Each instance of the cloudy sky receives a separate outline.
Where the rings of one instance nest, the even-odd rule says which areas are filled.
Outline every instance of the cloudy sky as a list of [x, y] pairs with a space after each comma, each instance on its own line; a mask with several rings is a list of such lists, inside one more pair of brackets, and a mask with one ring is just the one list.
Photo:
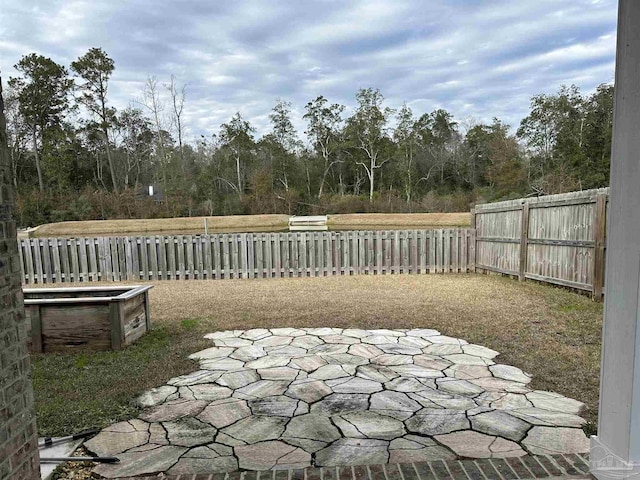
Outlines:
[[561, 84], [576, 84], [587, 94], [599, 84], [614, 81], [616, 0], [288, 0], [0, 0], [0, 72], [4, 78], [17, 75], [12, 66], [25, 54], [37, 52], [67, 66], [90, 47], [101, 46], [116, 62], [110, 93], [110, 103], [122, 109], [138, 96], [148, 75], [154, 75], [160, 83], [175, 74], [179, 83], [187, 83], [186, 119], [190, 138], [213, 133], [238, 110], [256, 126], [259, 134], [269, 131], [268, 113], [278, 97], [293, 103], [295, 124], [302, 132], [304, 104], [319, 95], [353, 108], [355, 91], [364, 87], [380, 88], [388, 105], [397, 109], [405, 100], [417, 115], [440, 107], [451, 111], [460, 123], [487, 121], [496, 116], [516, 127], [527, 111], [531, 95], [555, 92]]

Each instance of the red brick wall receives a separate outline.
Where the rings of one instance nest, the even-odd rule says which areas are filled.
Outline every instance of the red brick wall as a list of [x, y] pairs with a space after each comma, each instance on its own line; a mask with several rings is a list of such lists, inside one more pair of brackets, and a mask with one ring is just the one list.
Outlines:
[[1, 85], [0, 81], [0, 479], [39, 479], [39, 463], [32, 383], [30, 376], [30, 362], [26, 345], [25, 319], [21, 285], [15, 223], [13, 219], [13, 195], [6, 132]]

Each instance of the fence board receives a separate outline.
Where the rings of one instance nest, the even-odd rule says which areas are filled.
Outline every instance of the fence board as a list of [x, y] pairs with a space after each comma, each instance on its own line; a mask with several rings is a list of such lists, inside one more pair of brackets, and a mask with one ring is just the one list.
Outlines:
[[[57, 239], [20, 239], [21, 266], [24, 284], [56, 282], [189, 279], [348, 275], [361, 274], [433, 273], [444, 271], [468, 271], [472, 256], [474, 230], [463, 229], [459, 231], [377, 231], [274, 233], [131, 237], [113, 237]], [[568, 268], [574, 275], [573, 281], [581, 284], [593, 278], [591, 264], [584, 258], [584, 262], [566, 267], [557, 262], [554, 271], [564, 272]], [[537, 244], [538, 248], [591, 248], [581, 245], [549, 245]], [[531, 275], [550, 275], [549, 265], [541, 263], [541, 270], [531, 271]]]
[[606, 206], [609, 188], [570, 193], [515, 200], [476, 206], [472, 213], [472, 224], [471, 235], [476, 235], [469, 250], [472, 255], [469, 263], [473, 272], [475, 267], [518, 276], [522, 280], [527, 278], [591, 291], [596, 299], [602, 299], [602, 273], [604, 269], [604, 252], [606, 244]]

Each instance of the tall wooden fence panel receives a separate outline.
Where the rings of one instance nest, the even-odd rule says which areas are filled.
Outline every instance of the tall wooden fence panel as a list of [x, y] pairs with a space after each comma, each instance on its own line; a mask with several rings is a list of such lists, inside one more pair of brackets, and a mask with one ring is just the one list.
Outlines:
[[518, 276], [522, 281], [527, 278], [566, 286], [592, 292], [597, 299], [601, 299], [604, 280], [606, 217], [609, 188], [599, 189], [508, 201], [476, 206], [472, 213], [476, 228], [476, 268]]
[[161, 236], [77, 238], [42, 238], [24, 239], [20, 241], [20, 258], [24, 284], [63, 283], [73, 282], [253, 278], [298, 277], [367, 274], [387, 274], [410, 273], [416, 274], [468, 272], [473, 270], [475, 258], [475, 231], [471, 229], [443, 229], [439, 230], [259, 233]]

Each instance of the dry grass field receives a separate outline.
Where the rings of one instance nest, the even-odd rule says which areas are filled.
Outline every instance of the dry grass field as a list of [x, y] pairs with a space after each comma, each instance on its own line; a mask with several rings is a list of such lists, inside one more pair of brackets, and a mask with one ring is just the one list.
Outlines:
[[483, 345], [501, 352], [495, 361], [517, 366], [534, 375], [533, 388], [558, 392], [586, 403], [589, 408], [586, 414], [591, 432], [597, 415], [602, 317], [602, 305], [576, 293], [533, 282], [523, 283], [499, 276], [473, 275], [391, 275], [375, 276], [207, 281], [157, 281], [149, 294], [154, 330], [137, 344], [120, 352], [64, 355], [34, 355], [34, 370], [39, 428], [42, 434], [61, 434], [101, 425], [136, 414], [131, 399], [146, 389], [164, 384], [169, 378], [198, 368], [186, 355], [210, 346], [201, 335], [215, 330], [279, 327], [435, 328], [443, 333]]
[[[206, 217], [210, 233], [249, 232], [287, 230], [289, 215], [235, 215], [233, 216], [191, 217], [156, 219], [130, 219], [63, 222], [41, 225], [31, 232], [31, 237], [96, 236], [117, 236], [155, 234], [195, 234], [204, 232], [204, 221]], [[328, 222], [331, 229], [343, 230], [354, 229], [398, 229], [468, 227], [470, 222], [469, 212], [457, 213], [378, 214], [360, 214], [330, 215]]]

